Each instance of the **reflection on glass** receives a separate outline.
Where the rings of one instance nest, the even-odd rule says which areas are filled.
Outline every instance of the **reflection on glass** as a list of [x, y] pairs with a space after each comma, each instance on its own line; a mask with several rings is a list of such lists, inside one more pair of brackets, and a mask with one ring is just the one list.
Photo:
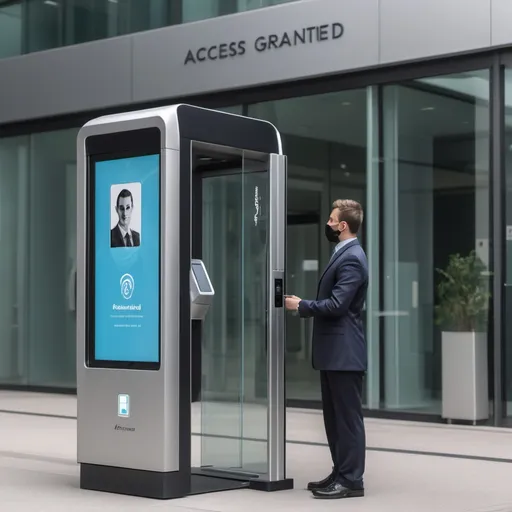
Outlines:
[[12, 56], [97, 40], [189, 22], [203, 20], [229, 14], [271, 6], [297, 0], [114, 0], [14, 0], [1, 3], [0, 8], [0, 58]]
[[203, 326], [202, 353], [203, 374], [201, 404], [201, 466], [245, 471], [263, 474], [267, 472], [267, 330], [266, 315], [267, 271], [267, 185], [268, 177], [266, 172], [252, 172], [251, 163], [244, 160], [243, 169], [233, 174], [205, 176], [202, 181], [203, 209], [202, 235], [203, 239], [203, 259], [215, 289], [215, 298]]
[[67, 0], [63, 7], [66, 27], [66, 39], [65, 44], [75, 44], [147, 30], [159, 28], [170, 24], [170, 15], [171, 3], [166, 0], [153, 0], [149, 2], [144, 0], [104, 1], [88, 0]]
[[458, 254], [466, 258], [474, 249], [486, 268], [489, 264], [489, 72], [485, 70], [456, 75], [440, 76], [384, 87], [383, 98], [384, 120], [382, 128], [384, 139], [383, 249], [384, 323], [384, 408], [439, 414], [441, 410], [442, 386], [441, 372], [442, 328], [435, 325], [435, 307], [438, 302], [438, 287], [441, 277], [436, 268], [445, 269], [451, 256]]
[[0, 315], [0, 382], [4, 384], [27, 384], [27, 370], [25, 364], [27, 345], [26, 316], [27, 310], [27, 255], [28, 197], [28, 137], [15, 137], [0, 140], [0, 248]]
[[22, 54], [22, 11], [21, 0], [15, 2], [1, 3], [0, 8], [0, 58], [10, 57]]
[[505, 280], [504, 295], [505, 303], [504, 316], [505, 320], [504, 345], [503, 358], [504, 356], [504, 399], [506, 406], [505, 413], [507, 417], [512, 417], [512, 341], [511, 337], [512, 329], [512, 69], [505, 69], [504, 82], [505, 86], [504, 125], [505, 130], [504, 141], [504, 157], [506, 188], [505, 205], [506, 212], [505, 257]]
[[1, 383], [72, 388], [76, 386], [75, 294], [76, 272], [76, 158], [75, 153], [77, 129], [55, 132], [47, 132], [26, 137], [0, 139], [0, 245], [7, 250], [0, 251], [0, 374]]
[[240, 305], [242, 301], [241, 270], [241, 246], [240, 242], [242, 211], [241, 198], [242, 174], [203, 178], [202, 186], [203, 202], [202, 207], [203, 221], [202, 225], [203, 247], [202, 256], [215, 291], [215, 297], [203, 325], [202, 346], [201, 427], [201, 466], [217, 466], [221, 460], [223, 468], [240, 467], [242, 426], [241, 410], [242, 388], [242, 322]]
[[29, 312], [28, 319], [30, 346], [28, 361], [29, 383], [37, 385], [72, 388], [76, 386], [75, 295], [76, 265], [76, 158], [75, 153], [77, 128], [55, 132], [45, 132], [31, 137], [30, 211], [29, 233], [30, 241], [29, 273], [31, 277], [29, 288]]
[[166, 0], [121, 0], [117, 1], [89, 0], [44, 1], [38, 0], [19, 0], [0, 7], [0, 58], [4, 57], [45, 50], [63, 46], [82, 43], [147, 30], [159, 28], [180, 22], [180, 5]]
[[182, 0], [182, 22], [184, 23], [212, 18], [219, 16], [257, 9], [290, 2], [295, 0], [205, 0]]
[[[370, 205], [366, 206], [367, 182], [366, 173], [367, 151], [367, 89], [356, 90], [261, 103], [249, 106], [248, 116], [265, 119], [275, 124], [282, 136], [284, 153], [288, 156], [288, 189], [287, 204], [288, 212], [287, 243], [287, 293], [306, 298], [316, 298], [319, 277], [330, 257], [333, 247], [325, 240], [324, 227], [330, 213], [332, 201], [338, 198], [350, 198], [359, 201], [366, 210], [366, 217], [379, 214]], [[297, 316], [286, 315], [286, 398], [310, 401], [320, 401], [319, 373], [312, 368], [311, 351], [312, 319], [303, 320]], [[366, 250], [365, 223], [359, 238]], [[371, 341], [378, 345], [378, 338]]]

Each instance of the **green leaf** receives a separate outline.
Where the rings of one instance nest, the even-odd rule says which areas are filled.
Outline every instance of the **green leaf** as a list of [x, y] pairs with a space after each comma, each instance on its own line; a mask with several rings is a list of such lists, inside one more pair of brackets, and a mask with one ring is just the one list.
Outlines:
[[471, 331], [486, 332], [490, 295], [489, 291], [490, 273], [474, 250], [464, 257], [459, 254], [451, 254], [446, 269], [435, 269], [442, 276], [437, 288], [438, 304], [435, 308], [436, 322], [444, 331], [452, 331], [467, 332]]

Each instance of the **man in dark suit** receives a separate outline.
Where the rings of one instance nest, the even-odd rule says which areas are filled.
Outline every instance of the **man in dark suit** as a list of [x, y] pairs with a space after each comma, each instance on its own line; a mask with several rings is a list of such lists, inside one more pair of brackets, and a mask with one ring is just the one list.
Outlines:
[[320, 371], [323, 414], [327, 438], [333, 462], [332, 473], [322, 481], [309, 483], [308, 487], [316, 498], [329, 499], [364, 496], [363, 474], [365, 467], [365, 433], [362, 409], [363, 376], [367, 369], [367, 351], [362, 318], [368, 283], [368, 268], [366, 256], [356, 237], [363, 220], [363, 210], [358, 202], [350, 200], [338, 200], [333, 203], [333, 209], [325, 229], [328, 240], [337, 244], [319, 282], [316, 300], [303, 300], [295, 296], [286, 296], [286, 309], [298, 312], [302, 318], [314, 317], [312, 348], [314, 368]]
[[115, 208], [119, 218], [118, 224], [111, 230], [111, 248], [124, 247], [131, 247], [140, 246], [140, 234], [129, 227], [133, 210], [133, 197], [130, 191], [126, 189], [123, 189], [118, 196]]

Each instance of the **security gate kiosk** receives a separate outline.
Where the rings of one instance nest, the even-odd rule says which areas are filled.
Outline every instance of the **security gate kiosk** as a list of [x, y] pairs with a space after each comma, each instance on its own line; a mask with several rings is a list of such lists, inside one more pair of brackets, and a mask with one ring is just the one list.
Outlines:
[[268, 491], [293, 488], [293, 481], [285, 475], [284, 302], [286, 211], [286, 163], [278, 131], [268, 122], [186, 105], [167, 107], [101, 117], [86, 124], [78, 135], [78, 209], [77, 334], [78, 455], [81, 488], [163, 499], [182, 497], [191, 494], [246, 487]]

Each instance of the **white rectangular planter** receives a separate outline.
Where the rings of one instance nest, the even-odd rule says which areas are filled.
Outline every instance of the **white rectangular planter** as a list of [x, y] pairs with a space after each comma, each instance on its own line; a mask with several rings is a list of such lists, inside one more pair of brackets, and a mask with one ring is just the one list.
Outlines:
[[451, 420], [466, 420], [475, 422], [475, 421], [489, 418], [488, 377], [487, 335], [483, 333], [467, 332], [442, 332], [442, 417]]

